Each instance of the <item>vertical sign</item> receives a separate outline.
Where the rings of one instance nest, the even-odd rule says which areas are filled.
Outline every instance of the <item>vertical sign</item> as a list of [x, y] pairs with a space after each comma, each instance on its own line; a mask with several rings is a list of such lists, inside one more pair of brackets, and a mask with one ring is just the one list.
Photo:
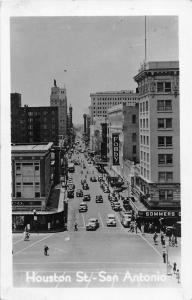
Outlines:
[[112, 153], [113, 161], [113, 165], [119, 165], [119, 134], [112, 134]]

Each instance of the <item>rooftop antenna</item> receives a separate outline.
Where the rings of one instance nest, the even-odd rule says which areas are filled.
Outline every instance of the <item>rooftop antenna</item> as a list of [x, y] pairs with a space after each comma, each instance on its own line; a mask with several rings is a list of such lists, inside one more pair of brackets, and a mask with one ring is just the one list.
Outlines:
[[147, 54], [147, 46], [146, 48], [147, 44], [146, 33], [146, 15], [145, 18], [145, 62], [146, 64]]

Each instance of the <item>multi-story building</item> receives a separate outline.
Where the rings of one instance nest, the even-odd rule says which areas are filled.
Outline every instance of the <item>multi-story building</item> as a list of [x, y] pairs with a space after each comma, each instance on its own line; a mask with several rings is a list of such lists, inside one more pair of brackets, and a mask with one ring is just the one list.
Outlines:
[[21, 94], [17, 93], [12, 93], [11, 96], [11, 141], [14, 142], [19, 140], [20, 138], [21, 129], [20, 122], [21, 104]]
[[54, 143], [50, 143], [46, 144], [21, 144], [13, 145], [11, 150], [12, 158], [12, 206], [13, 210], [30, 210], [34, 209], [41, 210], [45, 210], [51, 187], [51, 148]]
[[58, 107], [58, 121], [59, 135], [63, 137], [64, 138], [66, 138], [67, 132], [67, 99], [66, 88], [61, 88], [57, 87], [56, 82], [54, 79], [54, 87], [51, 88], [50, 102], [50, 106], [53, 107]]
[[173, 208], [180, 207], [180, 128], [179, 105], [179, 63], [176, 61], [166, 61], [162, 62], [149, 62], [143, 65], [134, 79], [138, 83], [139, 95], [139, 123], [140, 145], [140, 175], [137, 181], [140, 192], [142, 196], [141, 198], [149, 208]]
[[[132, 161], [135, 163], [139, 163], [139, 108], [137, 103], [135, 106], [129, 106], [124, 103], [113, 107], [108, 110], [108, 147], [109, 167], [115, 170], [119, 176], [123, 176], [124, 172], [124, 164], [126, 160]], [[113, 166], [113, 136], [118, 134], [118, 159], [119, 163], [115, 166]]]
[[58, 107], [29, 107], [26, 105], [23, 107], [21, 107], [21, 94], [11, 94], [11, 143], [34, 143], [49, 142], [53, 142], [56, 146], [58, 143]]
[[91, 114], [91, 124], [93, 124], [93, 118], [96, 117], [107, 117], [107, 110], [113, 106], [120, 104], [125, 103], [128, 105], [133, 106], [138, 102], [138, 94], [133, 92], [134, 91], [126, 90], [121, 90], [123, 91], [118, 91], [100, 92], [92, 93], [90, 94], [91, 100], [90, 112]]

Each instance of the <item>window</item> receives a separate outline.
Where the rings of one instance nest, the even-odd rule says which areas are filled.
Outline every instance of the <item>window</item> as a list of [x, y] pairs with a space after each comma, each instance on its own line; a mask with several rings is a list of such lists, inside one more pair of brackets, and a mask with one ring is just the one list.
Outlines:
[[132, 142], [136, 142], [136, 133], [132, 133]]
[[172, 182], [173, 180], [173, 172], [166, 172], [166, 181], [168, 182]]
[[157, 92], [163, 92], [164, 90], [164, 86], [163, 82], [157, 82]]
[[166, 154], [166, 164], [172, 164], [173, 162], [173, 155], [171, 154]]
[[166, 155], [164, 154], [158, 154], [158, 164], [165, 164], [165, 159]]
[[164, 119], [162, 118], [158, 118], [158, 129], [164, 128]]
[[172, 111], [172, 100], [157, 100], [157, 111]]
[[165, 82], [165, 92], [171, 92], [171, 82]]
[[35, 192], [35, 198], [36, 198], [40, 197], [40, 192]]
[[168, 129], [172, 128], [172, 118], [158, 118], [158, 129]]
[[132, 115], [132, 123], [135, 124], [136, 122], [136, 115]]
[[166, 139], [166, 145], [167, 147], [172, 146], [172, 136], [167, 136]]
[[172, 110], [172, 100], [165, 100], [165, 110], [167, 111]]
[[146, 128], [149, 128], [148, 119], [147, 117], [146, 122]]
[[136, 145], [133, 145], [132, 153], [135, 154], [136, 154]]
[[140, 110], [141, 113], [142, 111], [142, 103], [139, 104]]
[[173, 190], [167, 190], [167, 199], [169, 200], [173, 200]]
[[158, 175], [158, 181], [161, 182], [172, 182], [173, 178], [173, 172], [159, 172]]
[[165, 136], [167, 137], [163, 136], [158, 136], [158, 147], [172, 147], [172, 136]]
[[167, 129], [170, 128], [172, 128], [172, 118], [166, 118], [165, 121], [166, 119], [166, 124], [165, 124]]
[[35, 171], [39, 171], [39, 165], [35, 165]]
[[148, 112], [148, 101], [146, 101], [146, 112]]
[[166, 180], [166, 172], [159, 172], [158, 175], [158, 181], [161, 182], [165, 182]]
[[164, 190], [159, 190], [159, 200], [165, 200], [166, 198], [166, 191]]
[[16, 195], [16, 197], [19, 197], [17, 198], [21, 197], [21, 192], [17, 192]]
[[23, 185], [33, 185], [33, 182], [24, 182]]

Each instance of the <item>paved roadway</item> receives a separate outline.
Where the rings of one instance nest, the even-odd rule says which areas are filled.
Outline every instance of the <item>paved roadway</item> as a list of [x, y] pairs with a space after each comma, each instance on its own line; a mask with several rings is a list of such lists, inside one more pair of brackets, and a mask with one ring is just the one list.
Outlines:
[[[94, 183], [90, 182], [89, 178], [94, 171], [95, 176], [97, 172], [93, 166], [86, 163], [87, 168], [82, 176], [80, 173], [81, 167], [76, 165], [76, 172], [72, 175], [76, 188], [81, 188], [80, 180], [83, 179], [88, 169], [89, 174], [87, 176], [90, 190], [83, 192], [91, 194], [91, 200], [88, 204], [88, 212], [84, 213], [78, 213], [79, 204], [82, 202], [82, 198], [69, 199], [69, 210], [68, 231], [58, 233], [36, 234], [32, 234], [30, 241], [24, 242], [21, 234], [13, 234], [13, 269], [14, 271], [13, 282], [15, 286], [20, 287], [102, 287], [168, 287], [177, 286], [176, 279], [171, 276], [166, 276], [166, 266], [162, 261], [162, 257], [161, 250], [153, 245], [149, 239], [140, 234], [130, 233], [121, 225], [118, 213], [116, 213], [117, 224], [117, 228], [107, 228], [106, 223], [107, 213], [114, 213], [107, 198], [108, 194], [104, 194], [101, 189], [98, 182]], [[90, 217], [95, 217], [99, 219], [100, 227], [95, 232], [87, 232], [85, 229], [85, 224]], [[95, 195], [102, 194], [104, 199], [104, 203], [95, 204]], [[60, 281], [54, 278], [54, 282], [41, 282], [47, 280], [46, 276], [54, 276], [54, 274], [60, 276]], [[49, 256], [43, 256], [43, 248], [46, 243], [49, 247]], [[79, 226], [78, 232], [74, 232], [74, 222], [77, 221]], [[49, 277], [49, 281], [53, 279]]]

